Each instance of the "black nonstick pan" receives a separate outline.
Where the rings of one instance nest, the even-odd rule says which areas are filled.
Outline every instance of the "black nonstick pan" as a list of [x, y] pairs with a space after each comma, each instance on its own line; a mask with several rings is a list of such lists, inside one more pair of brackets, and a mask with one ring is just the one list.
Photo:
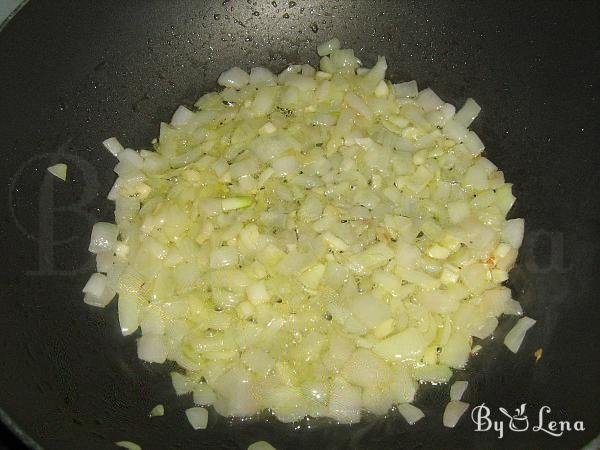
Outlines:
[[[296, 1], [32, 0], [0, 31], [0, 169], [2, 208], [0, 275], [0, 419], [14, 435], [32, 449], [113, 449], [113, 441], [132, 440], [146, 449], [244, 449], [257, 440], [267, 440], [278, 449], [558, 449], [597, 448], [600, 429], [600, 199], [600, 90], [600, 8], [598, 2], [394, 1]], [[392, 81], [416, 79], [421, 87], [430, 86], [444, 99], [458, 105], [473, 96], [484, 108], [473, 127], [487, 145], [487, 156], [503, 170], [519, 199], [510, 215], [526, 218], [526, 237], [509, 285], [527, 313], [538, 321], [515, 356], [501, 342], [514, 320], [506, 320], [460, 376], [471, 382], [466, 399], [472, 408], [485, 403], [493, 421], [504, 424], [504, 434], [473, 422], [470, 409], [454, 430], [442, 427], [442, 411], [448, 399], [448, 386], [425, 386], [415, 402], [428, 416], [411, 428], [396, 412], [384, 418], [369, 416], [353, 426], [323, 423], [288, 425], [271, 420], [236, 422], [211, 414], [207, 431], [193, 431], [182, 414], [192, 400], [175, 397], [167, 374], [173, 367], [145, 364], [136, 358], [135, 336], [121, 337], [114, 303], [105, 309], [92, 309], [82, 302], [81, 288], [94, 267], [86, 248], [92, 222], [112, 219], [112, 206], [105, 197], [114, 179], [112, 158], [99, 143], [114, 134], [129, 147], [146, 147], [179, 104], [191, 104], [201, 93], [215, 89], [218, 73], [234, 65], [263, 65], [278, 71], [290, 63], [317, 62], [315, 45], [335, 35], [369, 66], [379, 53], [387, 57]], [[529, 425], [527, 431], [514, 431], [499, 408], [512, 412], [524, 403]], [[69, 163], [70, 182], [56, 182], [44, 169], [59, 160]], [[148, 411], [159, 402], [168, 408], [165, 417], [148, 419]], [[552, 420], [562, 427], [559, 437], [548, 432]], [[533, 354], [543, 348], [539, 361]]]

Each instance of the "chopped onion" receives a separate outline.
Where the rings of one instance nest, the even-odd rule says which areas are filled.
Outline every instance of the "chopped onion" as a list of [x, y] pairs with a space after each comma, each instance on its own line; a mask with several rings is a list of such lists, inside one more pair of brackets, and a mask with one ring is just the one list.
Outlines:
[[412, 425], [424, 417], [424, 413], [420, 409], [413, 405], [409, 403], [402, 403], [397, 406], [398, 411], [402, 415], [409, 425]]
[[455, 114], [454, 120], [466, 127], [469, 127], [470, 125], [478, 115], [481, 110], [481, 108], [472, 98], [468, 98], [462, 108]]
[[110, 250], [106, 252], [101, 252], [97, 253], [96, 258], [96, 263], [97, 271], [103, 273], [107, 273], [113, 265], [114, 259], [114, 254]]
[[440, 353], [439, 361], [447, 366], [455, 368], [463, 368], [465, 365], [470, 355], [471, 345], [471, 339], [459, 333], [453, 333], [450, 337]]
[[113, 224], [104, 222], [98, 222], [93, 227], [89, 247], [89, 251], [93, 253], [105, 252], [108, 251], [113, 250], [117, 242], [118, 230], [117, 226]]
[[247, 450], [276, 450], [276, 448], [272, 446], [272, 445], [265, 441], [257, 441], [249, 446]]
[[67, 171], [67, 165], [63, 163], [59, 163], [51, 166], [47, 168], [48, 172], [55, 176], [63, 181], [67, 180], [66, 179]]
[[[343, 424], [359, 422], [363, 411], [382, 415], [395, 405], [411, 425], [424, 415], [412, 404], [420, 383], [448, 383], [454, 370], [465, 367], [473, 351], [472, 338], [485, 339], [493, 333], [502, 314], [522, 315], [522, 308], [502, 285], [516, 260], [524, 232], [523, 219], [504, 219], [515, 202], [511, 186], [493, 163], [481, 155], [485, 144], [468, 127], [481, 108], [470, 98], [459, 111], [429, 88], [419, 91], [415, 80], [392, 85], [385, 77], [389, 62], [381, 55], [373, 67], [363, 67], [355, 54], [334, 39], [319, 46], [320, 66], [293, 64], [276, 74], [260, 66], [248, 72], [236, 67], [222, 73], [217, 82], [225, 89], [203, 95], [192, 110], [180, 105], [168, 123], [162, 123], [153, 151], [125, 148], [113, 137], [103, 144], [117, 159], [116, 180], [107, 197], [115, 203], [115, 224], [100, 222], [93, 227], [89, 250], [95, 254], [97, 269], [84, 288], [84, 302], [105, 307], [118, 292], [118, 316], [122, 335], [142, 332], [137, 342], [138, 358], [152, 363], [174, 362], [183, 371], [170, 374], [176, 395], [192, 393], [195, 406], [211, 406], [222, 416], [246, 417], [269, 408], [281, 422], [293, 422], [309, 416], [329, 417]], [[451, 387], [450, 424], [459, 418], [454, 413], [467, 382], [457, 382]], [[194, 428], [206, 428], [207, 412], [201, 407], [185, 411]], [[506, 345], [516, 350], [525, 331], [520, 323], [507, 336]]]
[[317, 47], [317, 53], [321, 56], [325, 56], [331, 54], [332, 52], [341, 48], [340, 40], [336, 38], [332, 38], [332, 39], [321, 44]]
[[183, 395], [188, 393], [192, 391], [192, 387], [190, 383], [189, 379], [180, 373], [176, 372], [171, 372], [171, 376], [172, 384], [177, 395]]
[[450, 390], [450, 399], [453, 401], [458, 401], [462, 399], [462, 397], [468, 386], [468, 382], [466, 381], [456, 381], [451, 385]]
[[437, 95], [434, 91], [429, 88], [427, 88], [419, 92], [417, 96], [416, 103], [422, 107], [425, 112], [429, 112], [438, 109], [444, 105], [444, 103]]
[[466, 136], [463, 140], [465, 147], [470, 151], [473, 156], [477, 156], [483, 151], [485, 147], [483, 143], [477, 134], [473, 131], [469, 131]]
[[269, 70], [263, 67], [255, 67], [251, 69], [249, 77], [249, 82], [254, 85], [258, 84], [273, 85], [277, 84], [277, 77]]
[[421, 355], [426, 345], [423, 335], [416, 328], [409, 328], [401, 332], [385, 339], [374, 346], [374, 352], [384, 358], [391, 360], [402, 360], [414, 359]]
[[208, 412], [205, 408], [199, 407], [194, 407], [185, 410], [186, 416], [189, 422], [195, 430], [202, 429], [206, 429], [208, 422]]
[[444, 411], [443, 418], [443, 423], [445, 427], [454, 428], [462, 416], [467, 410], [469, 408], [469, 404], [461, 401], [455, 401], [453, 400], [448, 403]]
[[373, 115], [372, 112], [363, 100], [355, 94], [348, 93], [345, 98], [347, 104], [359, 114], [363, 116], [367, 119], [371, 119]]
[[503, 241], [509, 244], [514, 248], [517, 249], [521, 246], [524, 234], [524, 219], [511, 219], [506, 222], [502, 231], [502, 237]]
[[102, 142], [103, 146], [112, 154], [116, 157], [121, 152], [125, 149], [117, 139], [116, 137], [112, 137], [107, 139]]
[[180, 127], [184, 125], [190, 121], [194, 117], [194, 113], [187, 108], [181, 104], [176, 110], [172, 117], [171, 121], [171, 125], [175, 127]]
[[504, 344], [514, 353], [518, 351], [521, 345], [526, 333], [537, 321], [526, 316], [518, 320], [514, 327], [509, 331], [504, 340]]
[[130, 450], [142, 450], [142, 447], [135, 443], [130, 441], [119, 441], [115, 442], [115, 445]]
[[82, 290], [84, 294], [89, 294], [98, 297], [102, 295], [107, 285], [107, 280], [106, 275], [98, 273], [93, 273], [86, 284]]
[[446, 122], [443, 128], [443, 132], [446, 137], [457, 142], [462, 142], [466, 138], [468, 133], [468, 129], [463, 125], [455, 120], [451, 119]]
[[125, 336], [132, 334], [139, 328], [139, 307], [137, 297], [123, 293], [122, 293], [119, 295], [118, 306], [118, 312], [119, 322], [122, 334]]
[[163, 405], [162, 404], [158, 404], [150, 411], [149, 416], [152, 417], [157, 417], [164, 416], [165, 410]]
[[167, 352], [162, 336], [147, 334], [141, 337], [138, 341], [138, 357], [143, 360], [149, 362], [162, 363], [166, 360]]
[[253, 200], [249, 197], [233, 197], [231, 198], [227, 198], [222, 200], [221, 205], [223, 211], [230, 211], [238, 209], [245, 208], [253, 204]]
[[394, 95], [400, 98], [405, 97], [415, 97], [418, 95], [418, 91], [417, 82], [414, 80], [406, 82], [393, 85], [393, 89]]
[[218, 79], [218, 84], [225, 87], [230, 87], [238, 89], [248, 84], [250, 80], [249, 74], [237, 67], [234, 67], [226, 71], [221, 74]]
[[105, 307], [111, 302], [114, 297], [116, 292], [112, 287], [108, 285], [108, 280], [105, 274], [94, 273], [83, 288], [84, 298], [84, 302], [92, 306], [101, 307]]
[[204, 406], [209, 406], [215, 403], [217, 397], [213, 389], [206, 384], [199, 384], [194, 388], [193, 392], [193, 396], [194, 404]]

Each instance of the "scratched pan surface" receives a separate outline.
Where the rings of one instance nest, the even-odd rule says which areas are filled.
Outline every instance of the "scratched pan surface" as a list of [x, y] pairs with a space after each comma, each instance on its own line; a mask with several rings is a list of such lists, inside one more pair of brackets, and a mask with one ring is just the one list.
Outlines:
[[[149, 449], [245, 449], [249, 443], [265, 438], [279, 449], [504, 448], [580, 448], [600, 433], [599, 305], [600, 210], [598, 198], [599, 40], [597, 2], [569, 3], [310, 1], [281, 2], [187, 1], [31, 1], [0, 34], [0, 178], [2, 182], [2, 242], [0, 306], [0, 404], [2, 420], [32, 446], [53, 449], [107, 449], [115, 440], [130, 439]], [[388, 56], [391, 80], [417, 79], [422, 87], [430, 86], [447, 100], [459, 105], [471, 95], [485, 108], [474, 126], [487, 144], [487, 154], [514, 184], [518, 200], [512, 215], [527, 218], [527, 232], [518, 267], [512, 273], [511, 287], [529, 315], [538, 320], [516, 357], [500, 344], [512, 321], [505, 321], [461, 376], [471, 381], [466, 398], [473, 406], [486, 402], [496, 419], [502, 419], [498, 406], [512, 411], [525, 402], [531, 430], [521, 433], [478, 432], [467, 415], [453, 431], [442, 427], [441, 417], [448, 387], [424, 388], [415, 402], [428, 416], [411, 428], [394, 412], [387, 418], [366, 417], [359, 425], [341, 426], [320, 423], [299, 429], [270, 420], [235, 424], [211, 413], [208, 430], [193, 432], [182, 415], [192, 400], [174, 397], [168, 378], [169, 367], [143, 364], [135, 358], [135, 337], [120, 337], [115, 303], [102, 311], [82, 304], [80, 290], [94, 264], [86, 250], [91, 223], [112, 218], [106, 194], [114, 178], [112, 157], [98, 145], [103, 139], [115, 135], [130, 147], [146, 147], [179, 103], [191, 104], [201, 93], [213, 89], [219, 72], [237, 63], [247, 68], [260, 64], [280, 71], [288, 62], [316, 62], [315, 45], [336, 35], [370, 65], [378, 53]], [[584, 421], [585, 431], [571, 431], [558, 438], [532, 429], [544, 404], [554, 420]], [[45, 168], [58, 160], [69, 164], [69, 181], [63, 184], [46, 175]], [[157, 403], [166, 404], [167, 416], [149, 420], [146, 413]], [[535, 364], [533, 352], [543, 347], [542, 359]]]

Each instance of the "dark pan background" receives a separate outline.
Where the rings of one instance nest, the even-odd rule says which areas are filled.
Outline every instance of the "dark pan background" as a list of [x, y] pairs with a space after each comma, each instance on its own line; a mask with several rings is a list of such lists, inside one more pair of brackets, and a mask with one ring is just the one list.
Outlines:
[[[0, 32], [0, 169], [2, 208], [0, 275], [0, 418], [26, 440], [48, 449], [108, 449], [115, 440], [133, 440], [146, 449], [244, 449], [251, 443], [264, 438], [280, 449], [345, 449], [440, 448], [579, 449], [600, 433], [599, 344], [600, 302], [599, 99], [600, 35], [598, 2], [585, 2], [285, 1], [33, 0]], [[111, 205], [105, 198], [114, 178], [112, 158], [99, 143], [114, 134], [129, 147], [146, 148], [179, 103], [191, 104], [201, 93], [214, 89], [219, 72], [237, 63], [246, 68], [261, 64], [278, 71], [290, 62], [318, 62], [314, 46], [334, 35], [353, 48], [368, 66], [380, 53], [388, 57], [390, 78], [395, 81], [417, 79], [421, 87], [431, 86], [441, 97], [460, 106], [471, 95], [484, 107], [473, 127], [487, 143], [487, 154], [514, 184], [518, 201], [511, 215], [526, 218], [526, 239], [510, 284], [528, 314], [538, 320], [518, 354], [513, 356], [501, 343], [514, 318], [503, 321], [496, 335], [456, 378], [467, 377], [471, 383], [465, 399], [473, 405], [485, 402], [499, 420], [498, 406], [512, 411], [523, 402], [533, 423], [542, 404], [551, 407], [554, 420], [583, 420], [587, 429], [555, 438], [540, 432], [509, 433], [500, 441], [494, 432], [476, 432], [467, 414], [453, 431], [442, 427], [441, 416], [448, 397], [447, 386], [422, 389], [416, 402], [428, 416], [411, 428], [394, 412], [387, 418], [368, 417], [354, 426], [336, 426], [312, 421], [299, 429], [270, 420], [235, 423], [211, 413], [208, 430], [193, 432], [182, 413], [192, 399], [174, 397], [167, 374], [169, 367], [144, 364], [136, 359], [135, 337], [121, 338], [116, 317], [116, 303], [101, 311], [82, 304], [80, 291], [94, 264], [86, 249], [92, 222], [112, 219]], [[60, 160], [69, 164], [69, 181], [63, 184], [46, 174], [45, 167]], [[147, 413], [156, 403], [165, 403], [167, 416], [148, 420]], [[532, 352], [543, 347], [543, 357], [536, 364]]]

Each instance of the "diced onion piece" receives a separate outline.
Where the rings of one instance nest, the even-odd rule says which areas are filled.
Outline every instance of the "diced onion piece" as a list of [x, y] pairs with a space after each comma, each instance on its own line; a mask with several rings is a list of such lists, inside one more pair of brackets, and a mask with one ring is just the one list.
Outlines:
[[447, 259], [450, 254], [450, 250], [446, 248], [439, 245], [433, 245], [433, 246], [429, 248], [427, 252], [429, 256], [435, 259]]
[[94, 273], [83, 288], [84, 298], [84, 303], [97, 307], [104, 307], [108, 305], [115, 296], [115, 292], [113, 288], [108, 285], [108, 280], [105, 274]]
[[103, 273], [108, 272], [112, 266], [114, 261], [114, 256], [112, 251], [108, 251], [106, 252], [100, 252], [96, 254], [96, 263], [97, 271]]
[[389, 370], [384, 361], [372, 352], [365, 349], [360, 349], [353, 353], [345, 364], [342, 370], [342, 374], [346, 380], [355, 385], [366, 387], [386, 383], [389, 379]]
[[416, 300], [427, 309], [431, 311], [443, 314], [447, 314], [454, 311], [460, 306], [457, 298], [453, 298], [447, 291], [437, 290], [426, 290], [416, 295]]
[[509, 299], [506, 304], [505, 309], [504, 307], [503, 313], [509, 315], [522, 315], [523, 311], [521, 305], [516, 301], [512, 299]]
[[405, 97], [416, 97], [418, 94], [418, 90], [417, 83], [414, 79], [410, 81], [396, 84], [393, 85], [393, 91], [395, 96], [400, 98]]
[[251, 303], [256, 304], [267, 302], [270, 300], [270, 296], [263, 281], [259, 281], [251, 285], [246, 288], [248, 299]]
[[423, 335], [416, 328], [409, 328], [401, 332], [385, 339], [376, 344], [373, 349], [375, 353], [384, 358], [390, 360], [403, 360], [414, 359], [421, 355], [426, 345]]
[[250, 80], [250, 76], [243, 70], [238, 67], [234, 67], [227, 70], [220, 75], [217, 81], [219, 85], [226, 87], [230, 87], [238, 89], [248, 84]]
[[117, 226], [114, 224], [103, 222], [97, 222], [92, 229], [91, 238], [89, 246], [89, 251], [93, 253], [105, 252], [108, 251], [113, 250], [117, 242], [118, 230]]
[[469, 131], [466, 136], [463, 140], [465, 146], [470, 152], [474, 156], [479, 155], [484, 150], [485, 146], [477, 134], [473, 131]]
[[171, 372], [171, 376], [172, 384], [177, 395], [183, 395], [188, 393], [192, 391], [192, 386], [189, 381], [185, 376], [180, 373], [176, 372]]
[[107, 285], [107, 280], [106, 275], [99, 273], [93, 273], [86, 284], [82, 290], [84, 294], [90, 294], [99, 298], [103, 293]]
[[507, 221], [502, 231], [502, 240], [510, 245], [512, 248], [519, 249], [522, 243], [523, 238], [524, 234], [524, 219], [512, 219]]
[[171, 125], [175, 127], [180, 127], [184, 125], [190, 121], [194, 117], [194, 113], [184, 106], [180, 105], [176, 110], [172, 117], [171, 121]]
[[526, 333], [537, 321], [526, 316], [518, 320], [514, 327], [509, 331], [504, 340], [504, 344], [514, 353], [517, 353], [522, 343]]
[[150, 411], [149, 416], [152, 417], [157, 417], [164, 416], [165, 410], [163, 405], [162, 404], [158, 404]]
[[447, 208], [450, 221], [455, 224], [461, 222], [465, 219], [470, 215], [470, 209], [468, 203], [465, 201], [455, 201], [447, 204]]
[[396, 406], [399, 412], [410, 426], [414, 424], [425, 416], [421, 410], [415, 406], [409, 403], [403, 403]]
[[342, 378], [336, 378], [333, 382], [330, 394], [329, 403], [329, 410], [328, 415], [341, 423], [355, 423], [360, 420], [361, 402], [362, 400], [361, 389], [350, 384]]
[[[127, 166], [132, 167], [137, 169], [141, 169], [144, 163], [142, 158], [138, 152], [130, 148], [126, 148], [116, 156], [120, 162]], [[116, 165], [119, 166], [120, 164]]]
[[277, 450], [272, 445], [265, 441], [257, 441], [249, 446], [247, 450]]
[[112, 154], [116, 157], [121, 152], [125, 149], [117, 139], [116, 137], [112, 137], [107, 139], [102, 142], [103, 146]]
[[277, 77], [269, 70], [263, 67], [253, 67], [250, 72], [249, 79], [249, 83], [254, 85], [263, 83], [266, 85], [275, 85], [277, 82]]
[[372, 119], [373, 113], [362, 99], [356, 95], [352, 93], [348, 93], [345, 98], [346, 103], [354, 110], [359, 114], [368, 119]]
[[339, 69], [349, 68], [355, 68], [359, 63], [358, 59], [356, 58], [352, 49], [339, 49], [333, 51], [328, 55], [335, 69]]
[[426, 117], [429, 121], [433, 125], [437, 127], [443, 127], [449, 120], [453, 118], [455, 114], [455, 107], [447, 102], [440, 107], [427, 113]]
[[462, 142], [467, 136], [468, 130], [465, 126], [453, 119], [449, 119], [446, 123], [443, 128], [443, 132], [445, 136], [454, 141], [458, 142]]
[[457, 368], [463, 368], [465, 365], [470, 355], [471, 343], [471, 339], [459, 333], [453, 333], [450, 337], [447, 343], [442, 348], [439, 358], [440, 363], [444, 364], [450, 367]]
[[454, 428], [464, 413], [468, 410], [470, 404], [460, 401], [450, 401], [446, 406], [443, 416], [443, 422], [444, 426], [450, 428]]
[[275, 175], [284, 177], [289, 175], [294, 174], [298, 171], [299, 167], [299, 163], [296, 157], [292, 156], [284, 156], [273, 161], [272, 166]]
[[208, 412], [205, 408], [199, 407], [194, 407], [185, 410], [186, 417], [191, 425], [195, 430], [202, 429], [206, 429], [208, 422]]
[[453, 401], [458, 401], [462, 399], [462, 397], [468, 386], [468, 382], [466, 381], [455, 381], [450, 388], [450, 399]]
[[210, 255], [210, 268], [221, 268], [233, 266], [237, 264], [239, 256], [237, 250], [233, 247], [221, 247], [212, 251]]
[[332, 52], [341, 48], [341, 46], [340, 42], [338, 38], [333, 38], [328, 41], [324, 42], [317, 47], [317, 52], [319, 56], [323, 56], [330, 55]]
[[379, 98], [387, 97], [389, 93], [389, 89], [387, 83], [383, 80], [381, 80], [377, 85], [374, 92], [375, 96]]
[[465, 127], [469, 127], [476, 117], [477, 117], [481, 110], [481, 108], [472, 98], [468, 98], [462, 108], [455, 114], [454, 120], [460, 123]]
[[142, 447], [135, 443], [131, 441], [119, 441], [115, 442], [115, 445], [130, 450], [142, 450]]
[[272, 123], [270, 122], [266, 122], [258, 131], [260, 135], [267, 135], [272, 134], [277, 130], [276, 126]]
[[444, 383], [448, 381], [451, 377], [452, 373], [451, 369], [447, 366], [440, 364], [434, 364], [432, 365], [427, 365], [419, 367], [413, 370], [413, 374], [415, 378], [422, 382], [439, 383]]
[[48, 172], [55, 176], [63, 181], [67, 180], [66, 179], [67, 171], [67, 165], [63, 163], [58, 163], [47, 168]]
[[231, 198], [226, 198], [221, 201], [221, 207], [223, 211], [230, 211], [234, 210], [248, 207], [252, 205], [253, 201], [251, 197], [233, 197]]
[[139, 325], [139, 309], [137, 297], [129, 294], [121, 293], [118, 300], [118, 314], [121, 331], [124, 336], [130, 335], [138, 329]]
[[215, 403], [217, 399], [216, 395], [214, 391], [211, 387], [206, 384], [199, 384], [194, 388], [193, 393], [193, 398], [194, 404], [202, 406], [209, 406]]
[[422, 107], [425, 112], [429, 112], [438, 109], [444, 105], [444, 103], [431, 88], [426, 88], [420, 92], [417, 96], [416, 102]]
[[167, 351], [162, 336], [148, 334], [139, 338], [138, 343], [138, 357], [143, 360], [148, 362], [161, 363], [165, 362], [167, 355]]

